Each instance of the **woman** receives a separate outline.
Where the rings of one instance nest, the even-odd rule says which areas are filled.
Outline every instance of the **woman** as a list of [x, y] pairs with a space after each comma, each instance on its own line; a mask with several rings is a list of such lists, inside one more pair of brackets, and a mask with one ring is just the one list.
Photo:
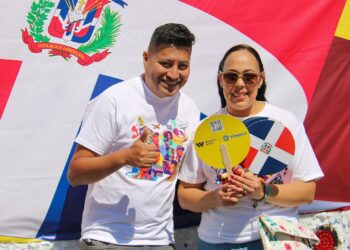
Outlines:
[[264, 68], [259, 55], [256, 50], [247, 45], [238, 45], [229, 49], [224, 56], [219, 66], [218, 79], [218, 84], [222, 107], [216, 114], [227, 114], [243, 120], [247, 118], [256, 116], [267, 117], [281, 122], [292, 132], [296, 145], [296, 152], [291, 164], [284, 170], [269, 177], [264, 184], [253, 174], [249, 172], [240, 175], [233, 174], [230, 181], [225, 183], [220, 178], [225, 170], [214, 169], [202, 162], [197, 156], [193, 147], [189, 151], [182, 166], [179, 178], [178, 200], [182, 208], [197, 212], [202, 212], [201, 222], [198, 228], [199, 243], [199, 249], [263, 249], [258, 229], [258, 215], [263, 214], [270, 216], [283, 216], [288, 218], [297, 219], [299, 205], [307, 204], [313, 201], [316, 187], [315, 181], [323, 176], [319, 165], [306, 134], [303, 125], [289, 112], [267, 103], [264, 95], [266, 88]]

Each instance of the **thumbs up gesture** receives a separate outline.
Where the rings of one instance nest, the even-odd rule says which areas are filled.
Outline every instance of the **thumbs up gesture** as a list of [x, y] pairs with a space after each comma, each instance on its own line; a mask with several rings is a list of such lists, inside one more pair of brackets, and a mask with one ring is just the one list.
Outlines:
[[147, 128], [145, 128], [139, 139], [134, 142], [129, 148], [128, 153], [126, 159], [127, 164], [129, 165], [141, 167], [151, 167], [152, 164], [157, 162], [157, 160], [159, 153], [159, 148], [154, 144], [149, 144], [147, 141], [147, 137], [148, 139], [149, 132]]
[[138, 140], [142, 141], [143, 143], [147, 143], [147, 139], [149, 134], [148, 128], [146, 126], [143, 131], [143, 132]]

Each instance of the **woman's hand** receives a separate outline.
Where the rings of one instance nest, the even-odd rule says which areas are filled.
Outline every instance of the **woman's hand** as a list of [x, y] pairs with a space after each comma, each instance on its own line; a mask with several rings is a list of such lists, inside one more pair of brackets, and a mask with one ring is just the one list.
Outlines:
[[219, 188], [215, 190], [216, 198], [219, 207], [220, 206], [231, 206], [236, 204], [241, 198], [245, 196], [245, 194], [243, 193], [241, 188], [229, 182], [225, 184], [222, 184]]
[[241, 172], [243, 173], [240, 175], [232, 174], [230, 179], [229, 182], [236, 186], [240, 188], [239, 191], [243, 194], [253, 199], [259, 200], [264, 196], [264, 192], [262, 184], [258, 177], [256, 175], [249, 171], [245, 172]]

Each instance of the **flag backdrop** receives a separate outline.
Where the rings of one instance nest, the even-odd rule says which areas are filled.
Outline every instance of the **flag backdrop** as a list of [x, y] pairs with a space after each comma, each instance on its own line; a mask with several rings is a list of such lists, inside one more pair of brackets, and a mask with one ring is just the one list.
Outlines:
[[71, 188], [66, 179], [68, 165], [75, 148], [74, 140], [89, 101], [111, 85], [143, 72], [142, 53], [147, 47], [150, 37], [155, 27], [167, 22], [179, 22], [185, 24], [195, 33], [197, 40], [193, 50], [191, 66], [191, 75], [184, 91], [197, 102], [203, 114], [211, 114], [219, 108], [220, 102], [216, 87], [216, 73], [219, 62], [226, 50], [237, 43], [246, 43], [256, 48], [261, 54], [265, 67], [268, 87], [267, 96], [269, 102], [293, 112], [305, 124], [313, 146], [326, 177], [319, 182], [316, 199], [321, 202], [313, 206], [310, 211], [322, 210], [320, 204], [327, 204], [331, 208], [347, 205], [350, 200], [350, 185], [348, 181], [350, 114], [348, 106], [350, 93], [350, 62], [350, 3], [343, 0], [306, 1], [302, 0], [287, 1], [273, 0], [268, 1], [194, 0], [154, 0], [150, 1], [122, 0], [37, 0], [23, 1], [16, 0], [0, 2], [0, 198], [0, 236], [40, 239], [77, 239], [80, 235], [80, 221], [86, 187]]

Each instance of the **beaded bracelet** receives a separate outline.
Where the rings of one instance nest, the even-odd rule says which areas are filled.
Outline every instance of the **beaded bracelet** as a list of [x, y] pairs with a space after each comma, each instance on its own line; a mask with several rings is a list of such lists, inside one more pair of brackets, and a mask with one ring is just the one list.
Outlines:
[[270, 197], [271, 193], [271, 190], [270, 185], [265, 185], [265, 190], [263, 200], [265, 202], [267, 202]]
[[263, 197], [257, 200], [257, 201], [261, 202], [262, 201], [266, 202], [269, 199], [271, 191], [270, 186], [265, 184], [264, 182], [260, 183], [262, 184], [263, 192]]
[[262, 187], [263, 191], [263, 194], [262, 198], [256, 200], [256, 201], [260, 201], [259, 202], [264, 200], [266, 191], [266, 184], [263, 182], [261, 182]]

